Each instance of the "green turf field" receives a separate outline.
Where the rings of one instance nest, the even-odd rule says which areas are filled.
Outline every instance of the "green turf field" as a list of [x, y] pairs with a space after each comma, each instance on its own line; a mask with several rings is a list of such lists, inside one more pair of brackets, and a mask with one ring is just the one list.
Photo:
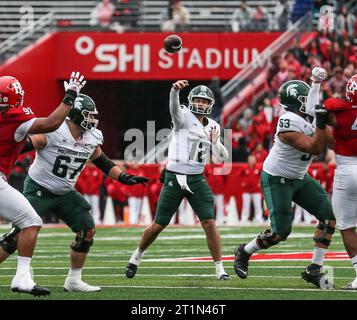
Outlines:
[[[300, 274], [309, 261], [251, 261], [248, 280], [241, 280], [234, 273], [232, 260], [225, 261], [225, 269], [231, 276], [231, 281], [220, 281], [215, 278], [213, 261], [196, 262], [173, 260], [177, 258], [192, 257], [208, 257], [209, 253], [203, 231], [200, 227], [168, 227], [148, 250], [135, 278], [127, 279], [124, 273], [124, 268], [142, 233], [143, 228], [98, 228], [95, 242], [83, 273], [83, 280], [102, 287], [102, 293], [72, 293], [64, 292], [62, 287], [68, 271], [69, 246], [74, 236], [67, 228], [52, 228], [44, 227], [41, 231], [32, 263], [35, 281], [39, 284], [50, 287], [53, 293], [48, 297], [37, 298], [24, 294], [11, 293], [10, 288], [11, 279], [16, 271], [16, 254], [0, 266], [0, 299], [51, 299], [55, 300], [66, 299], [117, 299], [121, 300], [154, 299], [186, 300], [207, 299], [223, 300], [228, 299], [357, 299], [357, 291], [346, 291], [340, 289], [354, 278], [354, 272], [350, 261], [328, 261], [324, 264], [333, 267], [335, 286], [335, 290], [321, 290], [305, 282], [300, 278]], [[313, 227], [295, 227], [291, 236], [287, 241], [265, 252], [266, 253], [294, 253], [311, 251]], [[220, 227], [224, 256], [233, 256], [233, 250], [237, 244], [248, 241], [266, 227]], [[337, 231], [329, 251], [344, 252], [340, 235]], [[1, 233], [5, 232], [6, 228], [0, 228]]]

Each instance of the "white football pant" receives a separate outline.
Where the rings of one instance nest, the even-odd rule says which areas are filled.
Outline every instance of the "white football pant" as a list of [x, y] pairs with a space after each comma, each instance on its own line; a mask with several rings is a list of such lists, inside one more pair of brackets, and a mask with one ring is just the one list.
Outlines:
[[298, 224], [302, 222], [302, 218], [303, 218], [305, 223], [308, 224], [310, 224], [312, 219], [312, 216], [309, 214], [310, 213], [298, 205], [297, 204], [295, 205], [294, 218], [293, 223], [296, 224]]
[[144, 199], [137, 197], [128, 197], [129, 213], [129, 220], [130, 224], [138, 224], [139, 222], [141, 210], [142, 200]]
[[11, 186], [0, 176], [0, 217], [8, 221], [9, 222], [13, 223], [21, 229], [23, 229], [32, 226], [42, 226], [43, 224], [42, 220], [22, 193], [17, 190]]
[[357, 166], [352, 165], [348, 167], [344, 166], [335, 170], [334, 179], [332, 201], [332, 205], [337, 224], [336, 225], [339, 230], [343, 230], [356, 227], [357, 223]]
[[101, 222], [100, 200], [100, 199], [99, 195], [91, 195], [85, 194], [84, 196], [91, 206], [91, 213], [95, 224], [100, 224]]
[[216, 223], [219, 224], [223, 224], [224, 222], [224, 195], [222, 194], [216, 194], [214, 195], [214, 199], [216, 210]]
[[254, 211], [254, 221], [260, 223], [264, 222], [263, 217], [262, 201], [262, 197], [261, 193], [243, 193], [242, 196], [243, 203], [242, 206], [241, 223], [247, 223], [250, 215], [251, 203], [253, 199]]

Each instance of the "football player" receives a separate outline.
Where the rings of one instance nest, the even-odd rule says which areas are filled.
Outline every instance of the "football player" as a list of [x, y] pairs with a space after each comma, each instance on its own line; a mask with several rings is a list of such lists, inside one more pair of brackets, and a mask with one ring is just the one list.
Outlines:
[[37, 118], [29, 107], [24, 106], [24, 91], [19, 81], [15, 78], [11, 76], [4, 76], [0, 77], [0, 193], [0, 217], [19, 226], [22, 230], [18, 235], [17, 245], [10, 239], [3, 239], [0, 243], [0, 250], [13, 251], [16, 245], [18, 249], [18, 262], [16, 274], [12, 280], [11, 287], [12, 291], [17, 292], [28, 293], [37, 296], [50, 294], [50, 290], [36, 285], [30, 273], [30, 265], [37, 238], [38, 233], [42, 225], [41, 219], [25, 197], [19, 192], [7, 183], [7, 178], [26, 141], [26, 136], [29, 134], [44, 133], [53, 131], [59, 128], [70, 111], [74, 101], [81, 89], [85, 84], [84, 78], [78, 73], [73, 72], [69, 81], [64, 99], [58, 107], [46, 118]]
[[347, 101], [339, 98], [329, 98], [322, 103], [328, 111], [328, 125], [333, 126], [333, 133], [326, 131], [327, 145], [335, 150], [336, 156], [336, 168], [334, 177], [332, 201], [332, 206], [336, 217], [337, 227], [340, 231], [347, 252], [351, 260], [356, 273], [356, 278], [344, 288], [348, 289], [357, 290], [357, 235], [356, 231], [357, 217], [357, 74], [349, 79], [346, 85], [346, 90], [345, 94]]
[[228, 159], [228, 152], [220, 141], [220, 129], [218, 123], [206, 116], [211, 113], [214, 102], [214, 97], [212, 92], [207, 86], [201, 85], [194, 87], [188, 95], [189, 106], [180, 105], [179, 96], [179, 91], [189, 85], [188, 80], [179, 80], [173, 84], [170, 93], [169, 108], [173, 123], [172, 138], [169, 145], [168, 163], [163, 178], [163, 187], [158, 202], [154, 222], [145, 228], [144, 232], [137, 248], [132, 255], [126, 268], [126, 274], [127, 278], [133, 278], [136, 273], [144, 252], [149, 246], [166, 227], [183, 199], [186, 198], [197, 215], [206, 234], [207, 243], [216, 267], [216, 277], [221, 280], [228, 280], [229, 276], [225, 271], [222, 264], [220, 236], [214, 220], [214, 202], [212, 192], [203, 174], [209, 151], [212, 150], [212, 155], [216, 162]]
[[[74, 186], [87, 161], [91, 160], [100, 170], [113, 179], [125, 184], [132, 185], [140, 183], [145, 184], [149, 179], [126, 174], [106, 156], [100, 147], [103, 143], [103, 137], [101, 131], [96, 128], [99, 120], [94, 117], [98, 114], [94, 101], [88, 95], [81, 94], [75, 99], [73, 107], [65, 121], [56, 131], [46, 134], [31, 135], [24, 151], [36, 149], [36, 157], [30, 168], [24, 184], [24, 195], [39, 214], [42, 215], [51, 210], [62, 220], [67, 224], [76, 235], [75, 240], [71, 243], [70, 258], [71, 267], [64, 284], [64, 290], [72, 292], [76, 291], [83, 292], [101, 291], [100, 287], [89, 285], [81, 280], [81, 273], [88, 253], [92, 245], [95, 232], [95, 225], [90, 211], [91, 207], [82, 195], [75, 191]], [[0, 254], [0, 262], [5, 259], [17, 249], [19, 243], [16, 243], [18, 228], [14, 227], [4, 238], [0, 243], [3, 250]], [[6, 241], [12, 244], [10, 248], [2, 245]]]
[[[327, 278], [322, 270], [325, 254], [330, 244], [332, 235], [335, 229], [335, 219], [328, 196], [319, 183], [307, 174], [307, 170], [312, 160], [312, 155], [321, 154], [325, 140], [325, 131], [327, 119], [327, 112], [318, 104], [319, 96], [319, 88], [325, 77], [325, 70], [321, 68], [315, 68], [312, 72], [312, 87], [302, 81], [296, 80], [287, 81], [281, 86], [278, 92], [281, 107], [287, 111], [279, 117], [274, 144], [263, 165], [263, 170], [261, 174], [261, 185], [269, 211], [270, 217], [271, 229], [267, 229], [247, 244], [242, 244], [235, 249], [235, 256], [234, 269], [238, 276], [243, 279], [247, 278], [248, 272], [248, 263], [251, 256], [254, 252], [276, 245], [281, 241], [285, 241], [291, 232], [293, 216], [291, 208], [293, 201], [318, 219], [318, 224], [313, 239], [315, 243], [312, 262], [301, 275], [303, 279], [321, 288], [329, 288], [333, 285]], [[314, 118], [316, 113], [316, 128]]]

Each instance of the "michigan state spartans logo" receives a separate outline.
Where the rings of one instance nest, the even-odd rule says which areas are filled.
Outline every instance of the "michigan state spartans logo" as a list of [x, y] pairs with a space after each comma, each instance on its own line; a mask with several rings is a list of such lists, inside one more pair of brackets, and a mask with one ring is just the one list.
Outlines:
[[80, 97], [77, 97], [75, 100], [73, 108], [78, 110], [82, 110], [82, 103], [81, 103], [84, 99]]
[[298, 92], [296, 88], [298, 87], [298, 84], [291, 84], [293, 85], [289, 85], [286, 89], [287, 96], [293, 96], [297, 98]]

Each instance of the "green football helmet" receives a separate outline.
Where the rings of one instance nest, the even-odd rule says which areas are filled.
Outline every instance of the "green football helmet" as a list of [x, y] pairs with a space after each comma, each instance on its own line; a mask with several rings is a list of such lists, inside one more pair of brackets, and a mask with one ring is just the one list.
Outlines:
[[307, 97], [310, 90], [310, 86], [303, 81], [297, 80], [291, 80], [282, 84], [278, 91], [278, 96], [281, 107], [287, 111], [290, 111], [296, 113], [301, 112], [310, 116], [315, 117], [313, 110], [308, 110], [306, 105], [307, 101]]
[[73, 104], [73, 106], [70, 111], [68, 116], [72, 122], [86, 130], [91, 130], [97, 127], [99, 121], [93, 116], [98, 114], [95, 103], [89, 96], [81, 93], [79, 93]]
[[[212, 108], [215, 102], [214, 96], [211, 90], [207, 86], [203, 85], [199, 85], [199, 86], [194, 87], [190, 92], [188, 96], [189, 105], [188, 107], [191, 112], [198, 114], [208, 115], [212, 112]], [[197, 107], [193, 101], [194, 98], [202, 98], [208, 100], [209, 102], [208, 106], [204, 109]]]

